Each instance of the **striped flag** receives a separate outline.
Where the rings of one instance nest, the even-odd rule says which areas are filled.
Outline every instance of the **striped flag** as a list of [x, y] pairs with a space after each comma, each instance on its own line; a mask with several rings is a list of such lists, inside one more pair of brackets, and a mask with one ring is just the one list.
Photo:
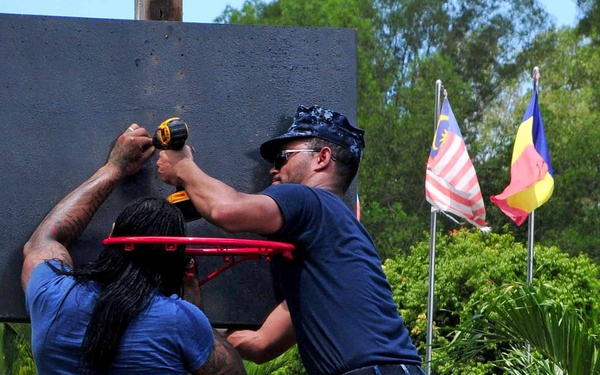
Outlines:
[[485, 208], [480, 188], [472, 162], [469, 156], [461, 133], [447, 98], [445, 98], [443, 103], [427, 165], [425, 190], [427, 201], [434, 207], [442, 211], [456, 215], [465, 219], [472, 224], [484, 230], [485, 222]]
[[496, 204], [507, 216], [520, 226], [531, 212], [546, 202], [552, 194], [554, 186], [554, 174], [550, 159], [548, 146], [546, 140], [541, 113], [539, 107], [537, 89], [534, 93], [518, 129], [513, 150], [511, 165], [511, 178], [510, 183], [501, 194], [491, 197], [492, 202]]

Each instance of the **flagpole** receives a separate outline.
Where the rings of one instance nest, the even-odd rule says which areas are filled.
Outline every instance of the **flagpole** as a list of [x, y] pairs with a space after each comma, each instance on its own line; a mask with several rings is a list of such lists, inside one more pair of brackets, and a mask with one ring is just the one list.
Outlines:
[[[533, 278], [534, 243], [534, 210], [528, 215], [528, 249], [527, 272], [527, 284], [531, 286]], [[533, 88], [535, 94], [539, 93], [538, 92], [538, 87], [540, 75], [537, 65], [533, 70], [533, 79], [534, 83]]]
[[528, 249], [527, 272], [527, 284], [530, 285], [532, 284], [533, 274], [533, 260], [534, 254], [533, 250], [534, 244], [534, 210], [528, 215]]
[[[427, 375], [431, 375], [432, 346], [433, 334], [433, 321], [434, 299], [435, 262], [435, 258], [437, 215], [437, 209], [431, 206], [430, 240], [429, 282], [427, 312], [427, 324], [426, 347], [426, 371]], [[440, 115], [440, 98], [442, 86], [441, 80], [436, 80], [435, 105], [434, 132], [436, 131], [438, 122]]]
[[[528, 246], [527, 269], [527, 277], [526, 279], [527, 285], [531, 285], [533, 278], [534, 247], [534, 241], [535, 209], [528, 216]], [[540, 74], [539, 73], [539, 68], [536, 66], [533, 71], [533, 76], [534, 84], [533, 86], [534, 94], [538, 94], [538, 87]], [[531, 346], [528, 342], [525, 345], [526, 354], [526, 358], [527, 362], [531, 362]]]

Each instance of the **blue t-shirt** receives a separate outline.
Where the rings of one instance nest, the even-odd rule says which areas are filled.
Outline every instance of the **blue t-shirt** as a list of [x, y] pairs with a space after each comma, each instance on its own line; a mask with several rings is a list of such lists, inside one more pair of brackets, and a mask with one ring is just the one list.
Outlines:
[[293, 261], [279, 256], [273, 258], [273, 268], [275, 279], [280, 283], [291, 315], [299, 351], [306, 369], [311, 375], [322, 374], [338, 374], [369, 365], [381, 364], [421, 364], [421, 360], [393, 300], [390, 286], [381, 267], [381, 262], [370, 236], [354, 214], [339, 197], [328, 191], [296, 184], [280, 184], [265, 189], [262, 193], [274, 199], [279, 206], [284, 218], [284, 224], [280, 231], [269, 238], [294, 244], [296, 248]]
[[[214, 336], [208, 319], [197, 307], [175, 296], [167, 297], [157, 294], [147, 309], [134, 319], [124, 333], [119, 350], [113, 364], [110, 374], [186, 374], [201, 367], [208, 357], [214, 347]], [[33, 355], [39, 374], [77, 374], [82, 355], [81, 344], [89, 321], [92, 308], [100, 289], [98, 284], [94, 282], [76, 284], [73, 277], [57, 274], [43, 261], [33, 271], [26, 292], [26, 306], [31, 318]], [[59, 261], [52, 261], [54, 265], [60, 267]]]

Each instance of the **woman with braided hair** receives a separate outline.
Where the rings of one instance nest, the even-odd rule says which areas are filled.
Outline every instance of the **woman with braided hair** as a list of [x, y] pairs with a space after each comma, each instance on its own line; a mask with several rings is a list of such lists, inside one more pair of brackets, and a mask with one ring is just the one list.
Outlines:
[[[119, 137], [105, 165], [56, 205], [37, 228], [24, 247], [22, 282], [32, 326], [32, 346], [38, 374], [55, 374], [244, 374], [245, 370], [238, 354], [225, 340], [213, 331], [207, 318], [199, 308], [182, 299], [186, 260], [184, 247], [168, 252], [163, 245], [136, 245], [135, 250], [125, 250], [122, 245], [107, 246], [96, 260], [80, 268], [75, 268], [68, 249], [82, 233], [94, 214], [116, 186], [125, 178], [137, 172], [155, 151], [148, 132], [135, 124]], [[181, 212], [163, 199], [143, 198], [128, 205], [116, 219], [111, 236], [185, 236], [185, 223]]]

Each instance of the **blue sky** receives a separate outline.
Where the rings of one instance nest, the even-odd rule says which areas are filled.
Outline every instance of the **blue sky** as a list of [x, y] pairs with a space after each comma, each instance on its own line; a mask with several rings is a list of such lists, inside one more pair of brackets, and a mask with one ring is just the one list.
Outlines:
[[[135, 0], [0, 0], [0, 13], [32, 14], [39, 15], [63, 16], [96, 18], [134, 19], [134, 6]], [[226, 6], [230, 5], [235, 8], [240, 8], [245, 0], [183, 0], [183, 22], [189, 22], [210, 23], [223, 12]], [[575, 0], [543, 0], [541, 1], [560, 26], [565, 25], [574, 25], [576, 18]]]

